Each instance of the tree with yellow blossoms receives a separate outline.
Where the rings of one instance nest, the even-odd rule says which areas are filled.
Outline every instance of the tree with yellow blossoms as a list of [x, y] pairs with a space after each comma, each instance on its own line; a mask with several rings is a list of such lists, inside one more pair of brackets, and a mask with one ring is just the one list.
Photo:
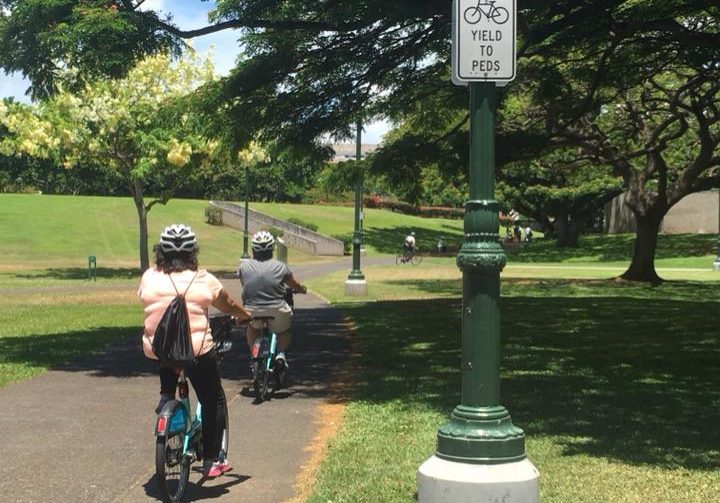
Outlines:
[[[149, 267], [147, 214], [156, 203], [165, 204], [172, 196], [173, 192], [196, 167], [207, 164], [213, 159], [218, 143], [203, 134], [201, 118], [186, 104], [198, 87], [214, 79], [213, 67], [209, 58], [190, 54], [175, 61], [168, 55], [156, 55], [143, 60], [121, 80], [104, 79], [87, 85], [79, 92], [70, 92], [62, 88], [50, 99], [33, 106], [12, 103], [0, 104], [0, 121], [4, 134], [0, 139], [0, 154], [48, 158], [67, 169], [72, 169], [78, 164], [99, 166], [119, 173], [125, 181], [136, 207], [139, 225], [140, 266], [143, 271]], [[144, 191], [147, 182], [151, 180], [162, 188], [162, 192], [147, 200]]]

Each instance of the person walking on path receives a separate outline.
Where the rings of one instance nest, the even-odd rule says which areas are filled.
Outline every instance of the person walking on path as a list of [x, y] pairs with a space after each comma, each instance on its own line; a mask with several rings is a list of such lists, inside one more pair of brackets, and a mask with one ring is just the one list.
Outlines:
[[[205, 269], [198, 269], [198, 252], [197, 239], [191, 228], [182, 224], [175, 224], [164, 229], [154, 250], [156, 257], [155, 267], [148, 269], [143, 275], [138, 293], [144, 312], [143, 352], [147, 358], [158, 360], [152, 348], [153, 339], [157, 326], [171, 301], [182, 292], [187, 306], [193, 350], [196, 359], [186, 372], [195, 390], [203, 409], [202, 430], [204, 459], [203, 472], [206, 477], [216, 477], [231, 469], [228, 460], [219, 460], [222, 431], [225, 424], [225, 398], [217, 364], [217, 356], [213, 348], [213, 340], [207, 311], [210, 305], [241, 320], [249, 319], [252, 315], [229, 296], [217, 278]], [[166, 402], [174, 398], [178, 379], [178, 370], [160, 365], [160, 389], [161, 397], [155, 413], [160, 411]]]

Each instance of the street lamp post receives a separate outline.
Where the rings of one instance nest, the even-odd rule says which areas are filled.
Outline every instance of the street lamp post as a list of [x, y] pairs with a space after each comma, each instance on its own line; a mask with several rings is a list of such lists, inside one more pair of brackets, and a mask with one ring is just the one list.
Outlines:
[[717, 255], [713, 263], [713, 271], [720, 271], [720, 188], [718, 188], [718, 232], [717, 251]]
[[[352, 241], [352, 270], [348, 276], [345, 283], [345, 294], [351, 296], [363, 296], [367, 294], [367, 283], [360, 267], [360, 252], [362, 241], [362, 233], [360, 227], [360, 210], [362, 195], [362, 184], [359, 169], [356, 169], [354, 212], [354, 231]], [[361, 135], [362, 125], [361, 120], [357, 120], [356, 147], [356, 168], [359, 168], [359, 163], [362, 157], [361, 146]]]
[[524, 432], [513, 424], [509, 413], [500, 403], [500, 372], [501, 350], [499, 301], [500, 291], [500, 273], [506, 263], [506, 257], [499, 243], [499, 203], [494, 198], [495, 157], [494, 152], [495, 82], [471, 82], [470, 87], [470, 199], [465, 203], [464, 241], [457, 258], [457, 264], [462, 271], [463, 281], [461, 372], [461, 403], [452, 411], [450, 420], [438, 429], [435, 453], [420, 468], [418, 474], [418, 503], [506, 501], [510, 503], [537, 503], [539, 473], [526, 457]]
[[249, 237], [248, 228], [249, 202], [249, 168], [246, 163], [245, 168], [245, 192], [244, 215], [244, 220], [243, 243], [243, 252], [240, 259], [249, 259], [248, 246]]

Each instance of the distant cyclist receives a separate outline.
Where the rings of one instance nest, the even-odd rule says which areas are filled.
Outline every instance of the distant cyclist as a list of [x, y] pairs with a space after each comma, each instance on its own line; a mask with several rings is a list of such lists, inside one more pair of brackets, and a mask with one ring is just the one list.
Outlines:
[[403, 245], [404, 255], [408, 256], [416, 251], [416, 246], [415, 233], [413, 230], [405, 239]]
[[[259, 231], [252, 237], [252, 247], [253, 259], [241, 261], [238, 273], [242, 286], [242, 299], [245, 306], [252, 311], [254, 316], [274, 316], [269, 328], [278, 336], [278, 353], [276, 357], [276, 364], [288, 369], [287, 352], [292, 340], [291, 325], [292, 310], [286, 300], [286, 292], [288, 288], [305, 294], [307, 289], [295, 279], [292, 272], [285, 263], [272, 258], [275, 241], [273, 235], [266, 231]], [[250, 349], [261, 332], [261, 327], [251, 324], [247, 328], [247, 342]]]

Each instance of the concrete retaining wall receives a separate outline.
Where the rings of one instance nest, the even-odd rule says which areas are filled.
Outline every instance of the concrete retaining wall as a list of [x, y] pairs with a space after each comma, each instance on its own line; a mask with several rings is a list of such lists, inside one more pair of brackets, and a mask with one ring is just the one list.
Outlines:
[[[342, 241], [321, 234], [283, 220], [278, 219], [249, 208], [248, 217], [248, 232], [253, 233], [262, 229], [266, 230], [270, 227], [275, 227], [284, 231], [282, 238], [287, 246], [312, 254], [338, 256], [344, 255], [344, 246]], [[210, 201], [211, 205], [218, 208], [222, 211], [222, 220], [223, 224], [242, 231], [244, 227], [244, 205], [230, 202], [218, 201]]]
[[[671, 208], [661, 223], [660, 232], [669, 234], [684, 233], [718, 233], [720, 195], [718, 190], [712, 190], [688, 195]], [[624, 203], [626, 195], [621, 194], [605, 206], [605, 232], [610, 234], [617, 233], [631, 233], [636, 231], [635, 219], [632, 212]]]

